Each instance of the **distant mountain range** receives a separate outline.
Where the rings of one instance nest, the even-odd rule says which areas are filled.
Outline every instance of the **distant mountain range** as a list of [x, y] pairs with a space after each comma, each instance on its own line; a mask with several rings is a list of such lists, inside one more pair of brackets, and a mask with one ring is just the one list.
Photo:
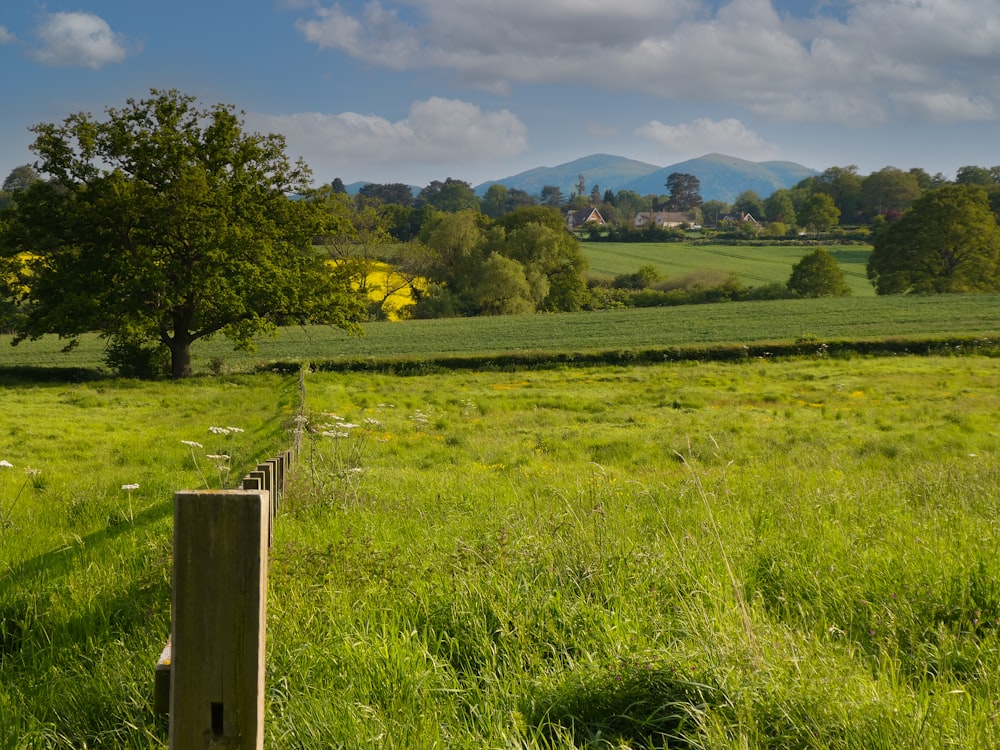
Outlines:
[[[668, 193], [666, 186], [667, 177], [675, 171], [696, 176], [700, 183], [700, 193], [704, 201], [715, 200], [732, 203], [739, 194], [751, 189], [764, 199], [776, 190], [791, 187], [807, 177], [818, 175], [817, 171], [793, 162], [779, 161], [754, 162], [715, 153], [663, 167], [613, 155], [595, 154], [553, 167], [537, 167], [509, 177], [474, 185], [475, 194], [483, 196], [491, 185], [498, 184], [537, 196], [545, 186], [557, 186], [567, 198], [576, 190], [580, 175], [584, 177], [585, 189], [588, 194], [596, 183], [602, 195], [607, 191], [631, 190], [641, 195], [663, 195]], [[349, 193], [354, 194], [367, 183], [362, 181], [345, 186]], [[418, 195], [423, 186], [411, 186], [414, 196]]]
[[584, 179], [587, 192], [598, 184], [601, 194], [610, 189], [614, 194], [623, 189], [635, 191], [641, 195], [662, 195], [667, 193], [666, 180], [672, 172], [691, 174], [699, 179], [702, 200], [718, 200], [730, 203], [743, 191], [753, 190], [764, 199], [776, 190], [793, 186], [806, 178], [820, 173], [797, 163], [782, 161], [753, 162], [715, 153], [663, 167], [612, 155], [596, 154], [553, 167], [539, 167], [508, 177], [474, 186], [475, 192], [481, 196], [493, 183], [539, 195], [543, 186], [557, 186], [567, 197], [576, 190], [580, 174]]

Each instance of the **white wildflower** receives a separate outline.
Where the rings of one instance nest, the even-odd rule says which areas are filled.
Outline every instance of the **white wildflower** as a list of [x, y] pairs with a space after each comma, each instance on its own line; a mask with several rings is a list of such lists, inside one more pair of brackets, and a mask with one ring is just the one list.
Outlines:
[[231, 433], [243, 433], [245, 430], [241, 428], [237, 427], [229, 426], [226, 429]]
[[213, 426], [209, 427], [209, 432], [213, 434], [220, 435], [228, 435], [230, 431], [229, 428]]
[[137, 484], [123, 484], [121, 487], [122, 490], [127, 492], [139, 489], [141, 485]]
[[202, 444], [195, 441], [183, 440], [181, 442], [186, 445], [192, 448], [203, 448]]
[[13, 464], [6, 460], [0, 460], [0, 468], [13, 468]]

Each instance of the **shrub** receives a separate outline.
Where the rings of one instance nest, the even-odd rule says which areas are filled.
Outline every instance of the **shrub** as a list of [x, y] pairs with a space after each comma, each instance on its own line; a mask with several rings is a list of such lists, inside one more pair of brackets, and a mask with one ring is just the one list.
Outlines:
[[170, 352], [166, 347], [160, 344], [142, 344], [113, 338], [106, 349], [103, 361], [118, 376], [127, 378], [152, 379], [166, 375], [170, 372]]

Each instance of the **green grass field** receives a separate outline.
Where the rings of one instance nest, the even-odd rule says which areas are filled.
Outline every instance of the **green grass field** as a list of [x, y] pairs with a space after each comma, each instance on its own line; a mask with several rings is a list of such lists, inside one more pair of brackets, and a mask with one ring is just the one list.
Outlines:
[[[222, 338], [196, 344], [193, 350], [195, 372], [208, 373], [214, 358], [221, 369], [243, 371], [277, 361], [338, 361], [362, 359], [425, 359], [438, 357], [494, 355], [505, 353], [539, 353], [625, 351], [676, 347], [791, 343], [801, 339], [820, 341], [913, 338], [984, 337], [996, 340], [1000, 333], [1000, 294], [981, 294], [785, 300], [524, 316], [507, 316], [378, 323], [365, 325], [365, 335], [355, 338], [335, 329], [320, 327], [283, 329], [277, 337], [262, 339], [255, 354], [234, 353]], [[67, 354], [60, 351], [64, 343], [53, 336], [11, 347], [9, 337], [0, 337], [0, 369], [14, 367], [96, 367], [101, 362], [103, 343], [97, 336], [82, 338], [80, 346]]]
[[[586, 242], [581, 245], [589, 261], [591, 273], [597, 277], [610, 279], [622, 274], [633, 273], [643, 266], [651, 265], [659, 269], [664, 278], [672, 278], [707, 270], [734, 273], [747, 287], [758, 287], [772, 283], [787, 283], [792, 266], [814, 248], [797, 246], [767, 246], [695, 245], [684, 243], [636, 243]], [[874, 297], [874, 290], [866, 274], [866, 266], [871, 247], [830, 245], [826, 248], [838, 262], [853, 295], [860, 297]]]
[[[274, 534], [268, 608], [266, 748], [709, 748], [718, 749], [999, 747], [1000, 524], [1000, 359], [972, 356], [833, 359], [819, 355], [785, 360], [395, 376], [384, 373], [311, 373], [304, 380], [312, 431]], [[10, 385], [0, 391], [0, 460], [0, 545], [0, 748], [165, 748], [166, 724], [151, 713], [153, 668], [169, 626], [171, 496], [203, 481], [185, 439], [218, 453], [209, 425], [240, 425], [246, 432], [224, 438], [239, 467], [286, 447], [299, 392], [296, 377], [261, 374], [145, 384], [108, 380], [82, 384]], [[322, 434], [335, 415], [359, 425], [344, 439]]]
[[[1000, 358], [992, 357], [1000, 331], [1000, 294], [774, 301], [552, 315], [377, 323], [358, 339], [325, 327], [286, 329], [250, 354], [234, 354], [222, 339], [195, 346], [195, 379], [150, 384], [54, 369], [100, 367], [103, 341], [92, 335], [67, 355], [54, 337], [0, 351], [0, 748], [166, 748], [167, 722], [152, 713], [153, 668], [170, 628], [171, 503], [174, 490], [222, 485], [289, 445], [300, 393], [296, 376], [276, 374], [273, 363], [403, 362], [469, 357], [470, 369], [398, 376], [388, 367], [368, 372], [308, 372], [304, 380], [311, 431], [275, 531], [270, 567], [266, 693], [266, 748], [516, 748], [554, 750], [648, 748], [874, 750], [1000, 747], [1000, 560], [1000, 390]], [[498, 367], [489, 358], [512, 353], [569, 354], [780, 345], [806, 341], [808, 356], [747, 356], [738, 362], [659, 361], [642, 366]], [[829, 355], [823, 342], [979, 339], [992, 345], [947, 347], [948, 357]], [[236, 426], [244, 431], [215, 436], [210, 426]], [[340, 438], [340, 420], [359, 425]]]

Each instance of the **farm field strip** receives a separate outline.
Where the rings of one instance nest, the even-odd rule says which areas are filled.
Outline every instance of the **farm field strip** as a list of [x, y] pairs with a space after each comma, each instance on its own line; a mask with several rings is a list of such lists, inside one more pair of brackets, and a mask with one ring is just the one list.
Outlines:
[[[654, 265], [666, 279], [700, 271], [731, 272], [749, 286], [787, 282], [793, 264], [813, 248], [800, 246], [782, 246], [696, 245], [684, 243], [617, 243], [585, 242], [582, 246], [591, 263], [591, 271], [595, 274], [609, 279], [620, 274], [633, 272], [643, 265]], [[867, 278], [866, 265], [870, 248], [859, 248], [831, 245], [828, 249], [839, 262], [854, 296], [874, 296], [874, 291]]]
[[[376, 323], [365, 325], [365, 335], [357, 338], [328, 327], [285, 328], [276, 337], [260, 339], [256, 353], [234, 352], [221, 337], [197, 344], [193, 351], [196, 370], [206, 372], [213, 359], [238, 371], [277, 361], [307, 361], [376, 358], [400, 359], [513, 352], [578, 352], [617, 351], [683, 346], [793, 342], [801, 338], [824, 340], [881, 339], [902, 336], [946, 337], [973, 336], [996, 339], [1000, 334], [1000, 294], [982, 294], [785, 300], [523, 316], [506, 316]], [[102, 359], [103, 341], [91, 335], [70, 353], [59, 352], [64, 342], [53, 337], [9, 347], [10, 337], [0, 337], [0, 367], [96, 367]]]

